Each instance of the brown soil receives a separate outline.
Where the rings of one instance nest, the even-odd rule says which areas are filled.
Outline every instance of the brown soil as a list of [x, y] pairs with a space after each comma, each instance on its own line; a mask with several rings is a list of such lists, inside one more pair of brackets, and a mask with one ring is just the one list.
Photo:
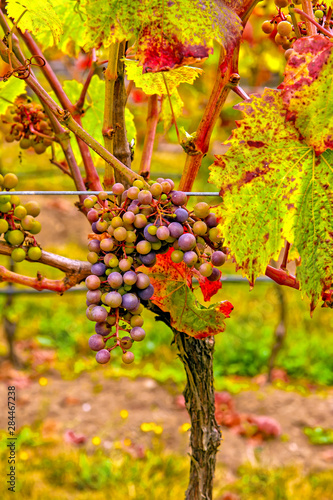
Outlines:
[[[65, 381], [56, 376], [49, 377], [46, 387], [41, 387], [38, 382], [34, 381], [18, 392], [17, 411], [17, 423], [19, 427], [43, 421], [44, 433], [55, 435], [62, 439], [66, 430], [72, 430], [76, 434], [83, 434], [87, 439], [87, 447], [92, 447], [91, 438], [98, 435], [106, 448], [116, 444], [124, 447], [124, 440], [130, 439], [133, 447], [133, 453], [138, 453], [160, 440], [167, 451], [184, 454], [188, 453], [188, 432], [181, 431], [181, 426], [189, 421], [187, 412], [177, 404], [177, 398], [151, 379], [138, 379], [134, 381], [123, 378], [118, 380], [102, 379], [86, 374], [73, 381]], [[248, 439], [235, 434], [232, 430], [223, 428], [223, 441], [218, 457], [219, 461], [226, 464], [231, 474], [235, 473], [240, 464], [248, 461], [270, 467], [276, 467], [290, 464], [303, 466], [306, 471], [323, 469], [331, 467], [333, 462], [333, 445], [323, 446], [312, 446], [302, 431], [305, 426], [332, 427], [333, 394], [331, 390], [325, 398], [319, 395], [302, 396], [296, 393], [278, 390], [269, 385], [256, 391], [243, 392], [234, 397], [236, 410], [241, 413], [250, 413], [274, 417], [282, 426], [282, 437], [255, 444]], [[163, 433], [158, 437], [152, 432], [144, 432], [139, 428], [143, 422], [153, 422], [163, 427]], [[0, 399], [2, 408], [7, 397], [7, 384], [0, 383]], [[6, 429], [5, 411], [0, 414], [0, 429]], [[120, 415], [121, 410], [128, 410], [128, 418], [123, 419]]]

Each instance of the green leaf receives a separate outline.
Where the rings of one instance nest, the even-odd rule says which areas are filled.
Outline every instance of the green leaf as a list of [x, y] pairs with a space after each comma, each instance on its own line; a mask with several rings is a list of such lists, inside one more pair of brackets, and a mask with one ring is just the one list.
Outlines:
[[333, 43], [325, 37], [319, 35], [298, 39], [293, 46], [293, 52], [286, 67], [285, 78], [279, 88], [283, 88], [282, 95], [285, 106], [288, 111], [288, 119], [294, 121], [296, 127], [309, 145], [319, 154], [329, 148], [333, 149]]
[[136, 86], [140, 88], [148, 95], [158, 94], [159, 95], [164, 95], [168, 94], [165, 84], [163, 76], [165, 77], [170, 95], [172, 95], [180, 83], [188, 83], [192, 84], [195, 79], [204, 71], [199, 68], [183, 66], [183, 67], [177, 68], [167, 72], [153, 73], [142, 74], [142, 68], [137, 61], [125, 60], [127, 76], [129, 80], [133, 80]]
[[162, 310], [170, 313], [170, 321], [172, 326], [176, 329], [196, 338], [202, 338], [223, 332], [225, 328], [224, 319], [228, 317], [233, 308], [232, 304], [227, 301], [211, 305], [208, 309], [201, 305], [188, 285], [191, 281], [191, 277], [188, 269], [184, 263], [178, 264], [173, 263], [170, 258], [171, 250], [166, 255], [157, 255], [157, 263], [150, 270], [144, 268], [140, 269], [148, 273], [154, 288], [154, 295], [151, 300], [155, 304]]
[[[70, 55], [71, 56], [77, 56], [84, 43], [83, 38], [85, 30], [84, 20], [85, 22], [85, 13], [80, 8], [80, 0], [73, 0], [69, 2], [66, 0], [49, 0], [56, 14], [61, 21], [62, 25], [62, 33], [60, 36], [57, 46], [62, 52]], [[44, 49], [54, 45], [54, 39], [49, 29], [45, 30], [42, 30], [35, 35], [39, 43], [43, 45]]]
[[264, 272], [271, 258], [277, 259], [285, 239], [294, 245], [301, 258], [301, 264], [297, 269], [297, 277], [300, 281], [301, 289], [316, 303], [320, 296], [321, 292], [329, 288], [333, 277], [333, 206], [332, 193], [333, 179], [332, 154], [329, 150], [320, 156], [316, 156], [315, 151], [304, 142], [291, 121], [286, 121], [286, 113], [280, 93], [273, 90], [266, 90], [262, 97], [254, 97], [238, 106], [245, 114], [244, 119], [237, 123], [238, 127], [233, 133], [230, 142], [230, 147], [225, 155], [218, 156], [211, 170], [209, 181], [219, 187], [223, 201], [216, 213], [221, 220], [219, 227], [225, 239], [225, 243], [230, 249], [245, 276], [252, 282]]
[[163, 122], [165, 130], [169, 128], [173, 123], [173, 121], [181, 116], [183, 112], [184, 104], [176, 88], [170, 97], [174, 114], [173, 116], [168, 96], [164, 96], [161, 108], [161, 113], [160, 117]]
[[49, 0], [9, 0], [6, 7], [9, 18], [10, 17], [17, 21], [24, 11], [27, 10], [19, 21], [18, 26], [22, 31], [29, 30], [32, 34], [37, 35], [42, 32], [51, 31], [55, 44], [59, 41], [62, 30], [62, 23]]
[[10, 77], [7, 82], [0, 82], [0, 114], [4, 114], [10, 104], [9, 100], [12, 104], [18, 96], [26, 92], [26, 86], [25, 81], [14, 77]]

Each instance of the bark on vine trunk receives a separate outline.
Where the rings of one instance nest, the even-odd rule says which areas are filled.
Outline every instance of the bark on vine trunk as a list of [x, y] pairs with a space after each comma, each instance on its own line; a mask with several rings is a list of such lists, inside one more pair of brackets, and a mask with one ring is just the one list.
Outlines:
[[210, 337], [200, 340], [189, 336], [172, 328], [170, 322], [170, 315], [161, 311], [158, 307], [150, 303], [148, 308], [157, 314], [156, 320], [161, 320], [172, 329], [179, 357], [184, 366], [187, 380], [184, 392], [185, 404], [191, 420], [191, 433], [190, 437], [191, 457], [189, 484], [185, 496], [185, 500], [212, 500], [213, 484], [216, 462], [216, 455], [221, 442], [221, 432], [215, 418], [215, 404], [213, 368], [214, 337]]

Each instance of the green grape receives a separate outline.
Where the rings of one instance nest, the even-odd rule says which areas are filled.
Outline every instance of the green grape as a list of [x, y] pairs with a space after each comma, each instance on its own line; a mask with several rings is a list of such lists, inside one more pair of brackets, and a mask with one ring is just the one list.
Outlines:
[[219, 242], [223, 239], [219, 236], [219, 232], [218, 228], [214, 227], [216, 228], [211, 228], [208, 233], [208, 235], [209, 239], [213, 242]]
[[316, 10], [314, 13], [315, 17], [317, 17], [317, 19], [322, 19], [324, 15], [323, 11], [321, 10]]
[[90, 197], [85, 198], [84, 202], [84, 206], [87, 208], [93, 208], [97, 200], [97, 198], [94, 194], [93, 196], [88, 196]]
[[124, 284], [124, 289], [127, 293], [128, 292], [132, 289], [132, 286], [127, 284], [125, 286]]
[[184, 253], [180, 250], [174, 250], [171, 254], [171, 259], [174, 263], [178, 263], [182, 262]]
[[200, 265], [199, 270], [200, 274], [205, 277], [209, 277], [212, 273], [213, 272], [213, 268], [211, 264], [209, 263], [204, 263]]
[[12, 251], [11, 256], [12, 260], [16, 262], [20, 262], [24, 260], [26, 256], [26, 253], [24, 249], [22, 248], [16, 248]]
[[14, 210], [14, 216], [21, 220], [27, 215], [27, 211], [25, 207], [21, 205], [17, 206], [16, 207]]
[[127, 255], [133, 253], [135, 249], [135, 247], [133, 246], [129, 246], [125, 245], [124, 250]]
[[126, 243], [134, 243], [136, 241], [137, 237], [136, 233], [132, 231], [128, 231], [126, 237]]
[[11, 196], [6, 194], [4, 195], [0, 195], [0, 205], [6, 204], [11, 201]]
[[157, 227], [153, 225], [152, 225], [148, 227], [147, 232], [151, 235], [155, 236], [157, 231]]
[[160, 249], [162, 245], [162, 242], [160, 241], [156, 242], [151, 244], [152, 250], [156, 251]]
[[12, 173], [9, 173], [4, 176], [3, 185], [4, 188], [9, 189], [15, 188], [18, 183], [18, 179], [16, 175]]
[[111, 226], [115, 229], [119, 227], [122, 227], [123, 225], [123, 221], [121, 217], [117, 216], [113, 218], [111, 222]]
[[94, 264], [98, 262], [99, 258], [98, 254], [94, 252], [89, 252], [87, 256], [87, 260], [92, 264]]
[[20, 198], [16, 195], [12, 195], [11, 194], [10, 199], [11, 204], [16, 206], [20, 205]]
[[8, 222], [4, 219], [0, 219], [0, 234], [5, 233], [8, 231], [8, 226], [9, 228]]
[[9, 143], [14, 142], [15, 138], [13, 134], [7, 134], [5, 137], [5, 141]]
[[0, 205], [0, 212], [4, 213], [8, 213], [12, 208], [12, 206], [10, 202], [3, 204]]
[[4, 185], [3, 184], [3, 182], [4, 178], [2, 174], [0, 174], [0, 186]]
[[23, 206], [26, 208], [27, 212], [27, 214], [33, 216], [33, 217], [37, 217], [40, 213], [40, 206], [38, 202], [34, 201], [29, 201]]
[[34, 234], [38, 234], [41, 230], [41, 223], [37, 221], [34, 221], [32, 226], [30, 230], [29, 230], [31, 234], [36, 235]]
[[42, 255], [42, 251], [39, 247], [35, 246], [31, 247], [30, 247], [28, 251], [28, 256], [31, 260], [36, 261], [40, 259]]
[[144, 319], [139, 315], [133, 315], [130, 321], [130, 325], [133, 327], [141, 327], [144, 323]]
[[46, 147], [44, 143], [42, 142], [40, 142], [36, 143], [36, 141], [33, 145], [33, 146], [35, 153], [39, 155], [44, 153], [46, 151]]
[[161, 200], [163, 201], [167, 200], [167, 195], [166, 194], [162, 194], [161, 196]]
[[151, 185], [150, 190], [150, 191], [152, 195], [155, 199], [158, 199], [162, 193], [162, 187], [159, 183], [155, 183]]
[[144, 187], [144, 183], [140, 180], [136, 180], [133, 182], [133, 186], [138, 188], [141, 189]]
[[20, 148], [23, 149], [27, 149], [32, 146], [31, 140], [27, 138], [23, 137], [25, 138], [22, 138], [19, 144]]
[[10, 231], [8, 235], [8, 242], [12, 245], [18, 246], [19, 245], [24, 241], [25, 235], [19, 230], [12, 230], [14, 231]]
[[145, 240], [141, 240], [136, 246], [136, 248], [137, 252], [143, 255], [144, 255], [148, 254], [151, 250], [151, 243]]

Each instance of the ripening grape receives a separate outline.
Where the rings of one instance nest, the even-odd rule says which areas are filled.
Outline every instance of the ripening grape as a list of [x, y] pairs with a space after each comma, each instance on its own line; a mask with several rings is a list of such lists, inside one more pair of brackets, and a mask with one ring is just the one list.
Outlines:
[[94, 252], [89, 252], [87, 256], [87, 260], [92, 264], [94, 264], [98, 262], [99, 258], [98, 254]]
[[184, 254], [181, 250], [174, 250], [171, 254], [171, 259], [174, 263], [178, 263], [182, 262]]
[[124, 213], [122, 217], [124, 223], [129, 224], [133, 224], [135, 219], [135, 214], [133, 212], [129, 211], [128, 211]]
[[136, 245], [136, 249], [138, 253], [144, 255], [148, 254], [151, 250], [151, 244], [150, 242], [146, 240], [142, 240]]
[[113, 233], [114, 238], [118, 241], [125, 241], [127, 237], [127, 230], [123, 227], [117, 227], [114, 231], [114, 235]]
[[100, 335], [105, 336], [109, 335], [111, 331], [111, 326], [106, 322], [102, 322], [100, 323], [96, 323], [95, 328], [95, 332]]
[[122, 275], [118, 272], [111, 272], [108, 277], [107, 280], [111, 287], [115, 289], [117, 289], [121, 287], [123, 283], [123, 279]]
[[132, 200], [136, 200], [140, 191], [138, 187], [134, 186], [133, 186], [129, 188], [127, 192], [127, 197]]
[[24, 206], [27, 211], [27, 214], [33, 216], [33, 217], [37, 217], [40, 213], [40, 204], [34, 201], [30, 201], [26, 203], [25, 204]]
[[99, 288], [101, 283], [97, 275], [91, 275], [86, 278], [85, 283], [88, 289], [90, 290], [94, 290]]
[[30, 260], [36, 261], [40, 259], [42, 255], [42, 250], [37, 246], [33, 246], [28, 249], [28, 256]]
[[102, 276], [105, 274], [106, 268], [105, 264], [101, 262], [94, 264], [91, 267], [91, 273], [97, 276]]
[[143, 290], [139, 290], [138, 293], [139, 298], [143, 300], [148, 300], [152, 297], [154, 293], [154, 289], [153, 285], [150, 284], [148, 287]]
[[145, 227], [148, 223], [146, 216], [142, 214], [138, 214], [136, 215], [135, 216], [134, 225], [135, 227], [140, 229]]
[[112, 192], [116, 195], [120, 195], [124, 193], [125, 188], [124, 187], [121, 183], [115, 183], [112, 188]]
[[100, 306], [95, 306], [91, 311], [91, 315], [92, 321], [100, 323], [105, 321], [108, 315], [108, 313], [106, 309], [104, 307]]
[[32, 141], [28, 138], [23, 137], [20, 141], [19, 145], [21, 149], [27, 149], [32, 146]]
[[123, 221], [121, 217], [120, 216], [116, 216], [112, 218], [111, 222], [111, 226], [115, 229], [123, 226]]
[[193, 251], [188, 251], [184, 253], [183, 260], [188, 267], [193, 267], [196, 263], [198, 260], [198, 255]]
[[293, 49], [291, 48], [289, 49], [287, 49], [284, 54], [286, 60], [288, 61], [293, 52]]
[[142, 341], [145, 337], [146, 334], [144, 330], [140, 327], [134, 327], [130, 332], [130, 334], [131, 338], [135, 341]]
[[147, 288], [150, 284], [150, 280], [149, 276], [143, 273], [138, 273], [137, 277], [136, 286], [137, 288], [142, 289], [142, 290]]
[[95, 225], [96, 229], [101, 233], [106, 231], [108, 227], [108, 225], [107, 221], [99, 220], [95, 223]]
[[110, 359], [110, 354], [108, 350], [107, 349], [103, 349], [99, 351], [98, 351], [96, 355], [96, 361], [101, 364], [103, 364], [107, 363]]
[[[30, 231], [33, 226], [34, 222], [35, 222], [33, 217], [31, 215], [27, 215], [21, 220], [21, 224], [23, 228], [24, 229]], [[1, 206], [0, 209], [1, 211]]]
[[100, 243], [100, 246], [101, 250], [106, 251], [104, 252], [108, 252], [114, 249], [115, 243], [113, 238], [105, 238], [107, 239], [103, 239]]
[[156, 235], [158, 239], [163, 241], [167, 239], [170, 235], [170, 231], [169, 230], [166, 226], [162, 226], [157, 229]]
[[123, 279], [124, 283], [128, 284], [129, 285], [133, 285], [136, 283], [137, 279], [137, 274], [133, 271], [128, 271], [123, 275]]
[[18, 183], [18, 179], [16, 175], [12, 173], [7, 173], [4, 177], [3, 182], [2, 184], [4, 188], [8, 189], [12, 189], [16, 187]]
[[27, 211], [25, 207], [21, 205], [19, 205], [15, 207], [14, 212], [14, 216], [21, 220], [27, 215]]
[[278, 33], [282, 36], [284, 37], [288, 37], [291, 34], [292, 30], [292, 24], [291, 24], [287, 21], [282, 21], [278, 24], [277, 29]]
[[214, 267], [211, 275], [207, 277], [208, 280], [212, 282], [217, 281], [221, 278], [221, 272], [215, 267]]
[[139, 315], [133, 315], [130, 320], [130, 325], [133, 327], [141, 327], [144, 323], [144, 322], [143, 318]]
[[187, 201], [187, 197], [186, 194], [180, 191], [174, 191], [171, 195], [171, 199], [173, 204], [177, 206], [185, 205]]
[[205, 277], [209, 277], [212, 273], [213, 272], [213, 268], [211, 264], [209, 263], [205, 263], [200, 265], [199, 270], [200, 274]]
[[209, 205], [205, 202], [200, 202], [195, 205], [193, 210], [195, 215], [198, 217], [203, 219], [209, 215], [210, 209]]
[[132, 352], [128, 351], [122, 355], [122, 361], [127, 364], [129, 364], [133, 362], [134, 360], [134, 354]]
[[99, 304], [99, 301], [100, 303], [102, 292], [98, 289], [94, 290], [88, 290], [88, 291], [86, 295], [88, 301], [93, 304]]
[[274, 24], [269, 21], [265, 20], [267, 21], [264, 21], [261, 27], [263, 32], [266, 34], [268, 34], [272, 33], [274, 29]]
[[213, 242], [220, 242], [222, 238], [220, 237], [218, 228], [211, 228], [208, 233], [208, 235], [209, 239]]
[[205, 235], [208, 229], [206, 223], [202, 221], [196, 221], [193, 225], [193, 232], [197, 235]]
[[127, 350], [131, 349], [132, 345], [133, 345], [133, 341], [130, 337], [126, 336], [120, 339], [120, 347], [123, 349]]
[[278, 45], [282, 45], [288, 42], [288, 41], [287, 37], [281, 36], [278, 32], [275, 37], [275, 41]]
[[88, 248], [90, 251], [98, 253], [100, 249], [100, 244], [99, 240], [93, 239], [91, 240], [90, 240], [88, 244]]
[[143, 190], [139, 192], [138, 197], [137, 197], [140, 203], [144, 205], [150, 205], [152, 201], [152, 195], [150, 191], [146, 190]]
[[159, 183], [155, 183], [150, 186], [150, 191], [152, 195], [155, 199], [158, 199], [162, 193], [162, 188], [160, 184]]
[[178, 238], [184, 233], [184, 229], [182, 225], [178, 222], [172, 222], [168, 227], [170, 234], [173, 238]]
[[195, 247], [196, 243], [196, 238], [190, 233], [186, 233], [182, 235], [181, 235], [178, 240], [179, 248], [184, 251], [188, 251], [193, 249]]
[[105, 342], [102, 335], [97, 334], [93, 334], [89, 339], [88, 343], [90, 348], [94, 351], [99, 351], [105, 347]]
[[34, 220], [32, 226], [29, 231], [30, 231], [30, 233], [34, 235], [39, 233], [41, 230], [41, 223], [38, 221]]
[[279, 8], [283, 8], [287, 6], [288, 6], [289, 1], [287, 0], [273, 0], [275, 1], [275, 5]]
[[121, 259], [119, 262], [119, 267], [121, 271], [125, 272], [130, 270], [132, 265], [130, 260], [128, 259]]
[[217, 222], [216, 215], [214, 213], [210, 213], [204, 220], [208, 228], [212, 228], [217, 226]]

